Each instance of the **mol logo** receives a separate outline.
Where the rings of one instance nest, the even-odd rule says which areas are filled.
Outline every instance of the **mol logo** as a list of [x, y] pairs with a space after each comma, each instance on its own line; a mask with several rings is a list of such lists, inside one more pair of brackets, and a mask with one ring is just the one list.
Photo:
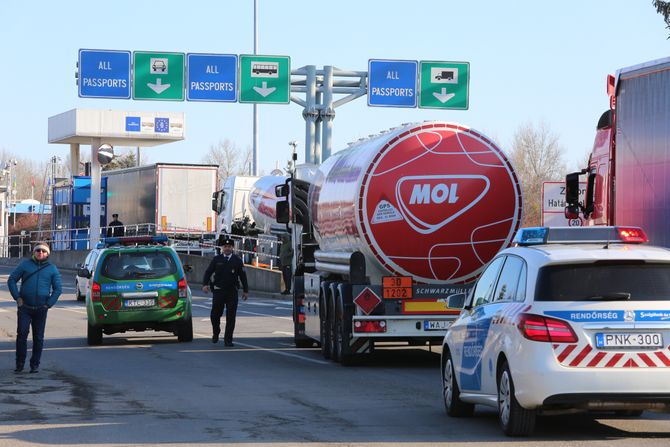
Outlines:
[[[484, 175], [432, 175], [430, 176], [411, 176], [401, 177], [396, 184], [396, 200], [399, 206], [399, 210], [405, 220], [413, 229], [422, 234], [430, 234], [440, 229], [470, 209], [485, 197], [490, 187], [490, 180]], [[461, 196], [460, 191], [465, 191], [467, 195]]]
[[438, 204], [448, 200], [448, 203], [454, 203], [458, 200], [457, 193], [458, 183], [452, 183], [449, 185], [443, 183], [439, 183], [434, 186], [428, 183], [424, 184], [417, 184], [413, 186], [409, 204], [429, 204], [433, 203]]

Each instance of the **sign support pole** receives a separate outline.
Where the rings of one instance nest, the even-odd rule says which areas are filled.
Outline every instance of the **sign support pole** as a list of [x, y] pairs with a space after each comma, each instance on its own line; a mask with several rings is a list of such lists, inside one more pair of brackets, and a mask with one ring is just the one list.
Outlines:
[[316, 109], [316, 65], [305, 66], [306, 70], [306, 96], [305, 107], [303, 111], [303, 117], [306, 123], [305, 146], [305, 163], [320, 163], [320, 157], [317, 161], [315, 146], [315, 124], [318, 113]]
[[100, 225], [101, 205], [100, 201], [101, 189], [101, 169], [98, 157], [98, 149], [102, 144], [102, 138], [93, 138], [91, 141], [91, 189], [90, 204], [89, 249], [95, 248], [100, 239]]
[[333, 121], [335, 117], [335, 111], [333, 105], [333, 66], [324, 66], [323, 91], [323, 106], [320, 111], [320, 117], [323, 123], [322, 133], [323, 135], [323, 147], [322, 154], [324, 160], [330, 157], [332, 149], [332, 137]]

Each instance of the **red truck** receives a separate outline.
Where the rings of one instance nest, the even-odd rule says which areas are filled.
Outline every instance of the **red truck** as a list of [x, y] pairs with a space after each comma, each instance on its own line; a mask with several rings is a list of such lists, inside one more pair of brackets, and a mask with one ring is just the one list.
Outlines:
[[[587, 225], [630, 225], [643, 227], [652, 244], [670, 247], [670, 105], [670, 58], [664, 58], [621, 69], [607, 79], [607, 90], [610, 100], [610, 107], [600, 118], [597, 127], [596, 137], [587, 167], [581, 171], [568, 174], [566, 178], [566, 218], [582, 217]], [[578, 201], [579, 179], [580, 175], [586, 175], [587, 185], [586, 196], [583, 202]]]

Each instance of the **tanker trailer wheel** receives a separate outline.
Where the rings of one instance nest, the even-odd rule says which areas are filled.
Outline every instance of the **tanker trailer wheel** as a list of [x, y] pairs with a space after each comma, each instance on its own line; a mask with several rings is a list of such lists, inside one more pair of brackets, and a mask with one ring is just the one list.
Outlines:
[[338, 296], [337, 298], [335, 311], [337, 324], [336, 325], [336, 347], [340, 363], [345, 366], [351, 366], [356, 364], [358, 358], [352, 351], [349, 342], [350, 335], [352, 331], [351, 322], [351, 316], [346, 314], [342, 297]]
[[328, 302], [328, 315], [329, 327], [330, 331], [329, 336], [331, 360], [338, 362], [340, 361], [339, 354], [337, 348], [337, 342], [336, 338], [337, 328], [338, 324], [335, 311], [336, 309], [335, 302], [337, 297], [330, 295]]
[[322, 289], [319, 304], [319, 311], [320, 313], [319, 317], [320, 321], [320, 343], [322, 356], [327, 359], [331, 358], [330, 343], [330, 328], [326, 302]]

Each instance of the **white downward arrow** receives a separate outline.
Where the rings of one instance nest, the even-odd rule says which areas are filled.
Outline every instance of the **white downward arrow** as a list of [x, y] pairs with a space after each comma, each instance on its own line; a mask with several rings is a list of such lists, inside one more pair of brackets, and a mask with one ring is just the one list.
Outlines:
[[156, 94], [160, 94], [171, 86], [171, 84], [162, 84], [162, 80], [158, 77], [155, 84], [151, 83], [147, 83], [147, 86], [153, 90]]
[[445, 103], [449, 100], [455, 96], [455, 94], [453, 93], [446, 94], [446, 88], [443, 87], [441, 90], [441, 93], [439, 93], [433, 92], [433, 96], [437, 98], [441, 103]]
[[270, 94], [276, 90], [276, 88], [274, 87], [267, 87], [267, 82], [263, 81], [262, 83], [262, 87], [253, 87], [254, 90], [261, 95], [261, 96], [266, 97]]

